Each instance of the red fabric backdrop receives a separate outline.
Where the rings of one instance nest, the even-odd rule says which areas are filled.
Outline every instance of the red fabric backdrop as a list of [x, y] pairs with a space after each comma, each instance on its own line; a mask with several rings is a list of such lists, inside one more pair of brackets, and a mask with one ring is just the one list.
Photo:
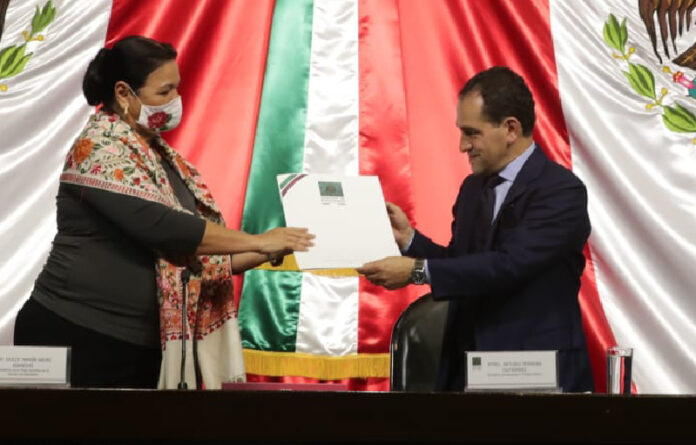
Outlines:
[[[570, 146], [561, 107], [547, 0], [508, 0], [486, 1], [448, 0], [360, 0], [360, 172], [380, 175], [386, 198], [403, 206], [418, 228], [440, 243], [448, 242], [452, 206], [461, 180], [469, 173], [469, 166], [458, 150], [455, 110], [458, 90], [472, 74], [494, 65], [507, 65], [524, 76], [535, 95], [537, 106], [536, 139], [553, 159], [572, 169]], [[184, 109], [183, 123], [167, 139], [200, 169], [209, 184], [231, 228], [239, 228], [261, 93], [274, 2], [270, 0], [240, 1], [201, 1], [115, 0], [107, 37], [107, 46], [125, 35], [140, 34], [172, 43], [179, 51]], [[580, 297], [598, 391], [604, 389], [604, 350], [614, 341], [599, 301], [591, 259], [583, 277]], [[361, 352], [386, 352], [392, 320], [422, 289], [400, 293], [402, 301], [384, 314], [378, 301], [390, 296], [363, 283], [361, 287], [361, 326], [372, 339], [361, 344]], [[387, 379], [351, 380], [351, 389], [387, 389]], [[269, 379], [250, 375], [250, 380]], [[294, 382], [303, 378], [286, 378]]]

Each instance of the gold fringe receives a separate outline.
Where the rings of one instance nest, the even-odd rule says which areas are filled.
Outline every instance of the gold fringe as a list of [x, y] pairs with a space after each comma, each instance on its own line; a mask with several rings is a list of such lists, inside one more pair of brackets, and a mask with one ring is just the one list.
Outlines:
[[388, 353], [378, 354], [357, 354], [335, 357], [314, 355], [305, 353], [264, 351], [244, 349], [245, 368], [247, 373], [270, 376], [300, 376], [328, 380], [332, 380], [348, 378], [389, 377], [390, 373], [390, 359]]
[[[269, 262], [265, 262], [255, 268], [261, 270], [284, 271], [300, 271], [297, 264], [294, 254], [284, 256], [284, 262], [279, 266], [275, 267], [271, 266]], [[315, 269], [302, 271], [303, 272], [311, 273], [316, 275], [340, 277], [351, 276], [359, 276], [355, 268], [347, 268], [345, 269]]]

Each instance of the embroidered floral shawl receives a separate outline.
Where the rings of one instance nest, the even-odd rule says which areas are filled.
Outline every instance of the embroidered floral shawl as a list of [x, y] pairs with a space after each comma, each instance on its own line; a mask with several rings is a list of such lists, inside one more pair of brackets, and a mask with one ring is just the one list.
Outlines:
[[[243, 381], [245, 373], [233, 295], [230, 255], [205, 255], [176, 261], [159, 258], [156, 263], [157, 289], [160, 312], [160, 327], [163, 355], [159, 386], [163, 388], [176, 388], [180, 378], [182, 338], [182, 273], [185, 263], [192, 272], [187, 288], [187, 343], [186, 378], [189, 388], [196, 388], [192, 338], [197, 340], [197, 357], [203, 383], [207, 389], [219, 388], [223, 381]], [[93, 115], [68, 154], [61, 178], [63, 182], [91, 187], [132, 196], [166, 205], [180, 211], [187, 211], [179, 203], [156, 153], [133, 129], [115, 114], [98, 112]], [[158, 137], [159, 154], [167, 159], [195, 197], [198, 212], [204, 219], [225, 225], [211, 194], [196, 169]]]

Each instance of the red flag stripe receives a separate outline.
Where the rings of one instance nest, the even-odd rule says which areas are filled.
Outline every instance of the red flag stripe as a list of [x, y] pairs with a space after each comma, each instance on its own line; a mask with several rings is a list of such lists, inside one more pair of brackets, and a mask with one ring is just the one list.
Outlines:
[[[359, 4], [359, 117], [360, 127], [359, 149], [360, 173], [364, 175], [378, 175], [387, 201], [391, 201], [402, 207], [406, 213], [413, 216], [412, 180], [401, 47], [397, 0], [386, 0], [378, 2], [361, 0]], [[372, 285], [361, 277], [359, 303], [358, 352], [363, 353], [383, 353], [388, 351], [392, 326], [406, 306], [415, 298], [418, 292], [424, 293], [428, 290], [412, 288], [394, 292]]]

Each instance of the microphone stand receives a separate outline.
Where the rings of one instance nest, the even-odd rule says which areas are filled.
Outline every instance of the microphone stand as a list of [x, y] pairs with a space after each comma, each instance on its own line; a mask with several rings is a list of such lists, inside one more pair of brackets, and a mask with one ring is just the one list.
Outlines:
[[182, 336], [181, 359], [180, 381], [178, 385], [178, 390], [184, 390], [188, 389], [185, 377], [186, 353], [187, 316], [187, 285], [189, 281], [191, 272], [187, 269], [184, 269], [181, 274], [182, 286]]

